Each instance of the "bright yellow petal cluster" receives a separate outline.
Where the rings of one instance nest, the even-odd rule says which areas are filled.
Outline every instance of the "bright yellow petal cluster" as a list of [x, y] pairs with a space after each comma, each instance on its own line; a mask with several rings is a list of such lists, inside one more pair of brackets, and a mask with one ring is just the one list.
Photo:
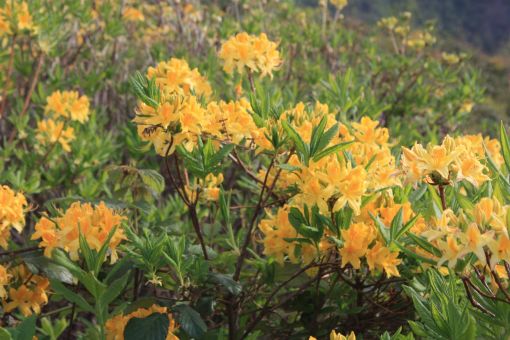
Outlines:
[[13, 0], [15, 1], [5, 1], [4, 8], [0, 7], [0, 37], [11, 34], [19, 30], [27, 30], [33, 32], [37, 31], [36, 25], [34, 25], [32, 17], [29, 10], [27, 2], [25, 1]]
[[150, 308], [140, 308], [133, 312], [129, 314], [125, 315], [118, 315], [110, 319], [106, 323], [106, 335], [108, 340], [124, 340], [124, 332], [125, 328], [129, 321], [133, 318], [145, 318], [155, 313], [167, 314], [169, 321], [168, 334], [167, 332], [166, 340], [178, 340], [179, 338], [174, 334], [176, 331], [176, 324], [172, 314], [167, 311], [169, 310], [165, 307], [161, 307], [153, 304]]
[[460, 210], [457, 215], [450, 209], [446, 209], [439, 218], [433, 218], [427, 223], [427, 227], [420, 234], [439, 249], [442, 255], [437, 261], [439, 266], [446, 262], [450, 268], [454, 267], [460, 259], [464, 259], [467, 255], [474, 254], [482, 265], [489, 264], [492, 269], [503, 260], [510, 261], [510, 241], [506, 224], [508, 212], [508, 206], [504, 206], [495, 198], [484, 197], [475, 204], [472, 209], [466, 211]]
[[88, 97], [79, 95], [78, 91], [54, 91], [47, 99], [47, 103], [45, 107], [45, 114], [47, 118], [37, 122], [37, 132], [36, 137], [39, 143], [50, 147], [58, 142], [66, 153], [71, 151], [70, 143], [75, 139], [74, 128], [68, 126], [71, 121], [77, 121], [82, 124], [88, 120], [90, 110]]
[[193, 183], [185, 186], [186, 193], [188, 198], [193, 202], [197, 200], [197, 194], [201, 193], [200, 194], [199, 198], [203, 198], [207, 201], [216, 201], [219, 199], [220, 191], [220, 186], [224, 179], [222, 172], [217, 175], [211, 173], [206, 176], [204, 180], [195, 178], [193, 178]]
[[40, 144], [51, 146], [58, 142], [62, 148], [66, 152], [70, 152], [71, 148], [69, 143], [75, 139], [74, 129], [70, 127], [65, 128], [65, 123], [62, 121], [56, 121], [50, 118], [37, 122], [37, 133], [36, 138]]
[[[356, 336], [354, 332], [352, 332], [347, 336], [345, 336], [340, 333], [336, 333], [336, 331], [334, 330], [332, 330], [329, 337], [329, 340], [356, 340]], [[308, 340], [317, 340], [315, 337], [311, 336], [310, 336]]]
[[465, 180], [477, 187], [488, 180], [490, 178], [486, 175], [487, 169], [483, 162], [486, 153], [480, 153], [469, 138], [460, 138], [456, 139], [446, 136], [441, 145], [435, 145], [429, 144], [426, 149], [420, 144], [415, 144], [411, 149], [403, 148], [402, 163], [402, 167], [408, 182], [414, 183], [423, 180], [436, 184], [447, 184], [451, 181], [459, 182]]
[[460, 61], [460, 57], [456, 54], [443, 52], [441, 55], [442, 59], [448, 64], [453, 65], [458, 64]]
[[279, 52], [277, 49], [278, 45], [267, 38], [266, 34], [262, 33], [258, 36], [250, 35], [244, 32], [242, 32], [228, 39], [221, 47], [219, 53], [219, 57], [224, 61], [224, 70], [231, 75], [236, 70], [242, 74], [246, 68], [251, 72], [260, 72], [262, 77], [268, 75], [272, 77], [272, 72], [278, 68], [282, 62]]
[[122, 16], [122, 18], [127, 21], [135, 22], [140, 21], [144, 21], [145, 19], [143, 13], [139, 10], [133, 7], [128, 7], [123, 11]]
[[296, 262], [295, 249], [295, 243], [284, 240], [299, 237], [296, 231], [289, 221], [288, 216], [290, 207], [286, 206], [277, 211], [276, 215], [273, 216], [270, 212], [267, 212], [268, 217], [260, 221], [259, 228], [264, 236], [262, 241], [264, 245], [264, 254], [268, 256], [273, 256], [279, 264], [284, 264], [284, 255], [288, 255], [293, 262]]
[[11, 281], [12, 275], [8, 272], [6, 267], [2, 265], [0, 265], [0, 299], [3, 300], [7, 297], [7, 292], [5, 287], [9, 285], [10, 281]]
[[4, 302], [4, 310], [8, 313], [17, 308], [24, 316], [29, 316], [33, 314], [40, 314], [41, 310], [41, 306], [45, 305], [48, 301], [47, 291], [49, 287], [49, 280], [43, 276], [29, 274], [24, 280], [20, 281], [23, 282], [18, 288], [9, 288], [9, 298], [7, 302]]
[[[370, 213], [381, 218], [386, 225], [390, 226], [391, 222], [402, 207], [405, 224], [415, 215], [409, 203], [398, 204], [393, 201], [390, 190], [388, 194], [390, 199], [377, 196], [362, 208], [362, 198], [381, 190], [401, 184], [395, 159], [391, 152], [388, 129], [380, 127], [378, 122], [364, 116], [359, 122], [353, 122], [348, 126], [340, 123], [338, 135], [332, 138], [330, 146], [343, 142], [352, 142], [346, 149], [351, 158], [347, 160], [342, 152], [330, 155], [316, 162], [311, 160], [308, 165], [302, 164], [296, 155], [291, 156], [287, 163], [298, 170], [290, 171], [284, 170], [280, 172], [277, 190], [284, 190], [293, 187], [299, 192], [290, 199], [289, 206], [278, 210], [276, 216], [262, 221], [259, 226], [264, 235], [265, 254], [274, 256], [282, 264], [286, 255], [292, 261], [296, 260], [294, 252], [297, 243], [288, 240], [299, 236], [287, 219], [289, 207], [298, 208], [317, 206], [324, 217], [348, 207], [353, 211], [354, 223], [349, 229], [341, 231], [344, 247], [339, 250], [344, 264], [350, 263], [355, 268], [360, 268], [362, 259], [372, 247], [371, 255], [379, 257], [370, 263], [371, 269], [384, 270], [390, 275], [399, 275], [396, 266], [401, 262], [397, 258], [399, 252], [391, 252], [380, 244], [375, 243], [378, 232]], [[326, 130], [338, 123], [333, 112], [329, 112], [328, 106], [317, 102], [313, 108], [308, 108], [301, 102], [296, 107], [283, 113], [279, 119], [290, 121], [305, 143], [310, 143], [313, 128], [326, 116]], [[314, 247], [300, 244], [302, 259], [306, 255], [310, 260], [319, 255]], [[320, 251], [323, 254], [335, 248], [325, 234], [320, 243]], [[272, 183], [278, 170], [272, 169], [267, 182]], [[265, 170], [258, 174], [262, 180], [265, 176]], [[260, 148], [262, 143], [255, 141]], [[262, 133], [267, 136], [267, 130]]]
[[10, 236], [10, 228], [13, 228], [20, 232], [22, 231], [25, 225], [25, 212], [28, 205], [25, 196], [21, 193], [16, 193], [7, 186], [3, 185], [0, 188], [0, 246], [7, 250], [8, 244], [8, 240]]
[[90, 110], [89, 106], [90, 106], [88, 97], [84, 95], [80, 96], [77, 91], [54, 91], [47, 99], [47, 104], [45, 108], [45, 113], [48, 115], [53, 114], [54, 119], [61, 117], [66, 118], [83, 123], [88, 120]]
[[341, 10], [348, 5], [348, 0], [330, 0], [331, 4], [337, 8], [339, 10]]
[[192, 90], [194, 94], [198, 96], [203, 96], [207, 98], [211, 97], [212, 91], [211, 86], [207, 80], [196, 68], [192, 69], [184, 59], [172, 58], [168, 61], [159, 63], [154, 67], [149, 67], [147, 73], [147, 79], [155, 79], [156, 84], [164, 95], [176, 93], [183, 95], [189, 95]]
[[116, 228], [116, 229], [109, 243], [109, 249], [112, 263], [117, 260], [117, 255], [116, 248], [125, 237], [121, 224], [126, 217], [118, 214], [108, 207], [102, 202], [96, 206], [86, 203], [75, 202], [68, 208], [62, 216], [51, 219], [44, 217], [36, 224], [31, 240], [41, 239], [39, 246], [44, 249], [45, 256], [51, 257], [52, 249], [60, 248], [68, 252], [72, 260], [79, 260], [79, 241], [80, 232], [86, 240], [90, 248], [99, 251], [107, 239], [111, 231]]
[[200, 99], [207, 99], [212, 92], [210, 86], [205, 78], [200, 75], [196, 69], [191, 70], [186, 62], [178, 59], [172, 59], [168, 62], [160, 63], [154, 68], [149, 69], [147, 76], [154, 79], [160, 90], [159, 102], [154, 107], [140, 101], [138, 105], [137, 115], [133, 121], [138, 125], [138, 133], [143, 140], [152, 142], [158, 155], [164, 156], [173, 153], [176, 146], [181, 145], [190, 150], [202, 136], [209, 137], [216, 141], [239, 144], [246, 143], [251, 144], [253, 133], [257, 128], [250, 113], [250, 103], [244, 98], [232, 102], [216, 101], [211, 101], [205, 105]]

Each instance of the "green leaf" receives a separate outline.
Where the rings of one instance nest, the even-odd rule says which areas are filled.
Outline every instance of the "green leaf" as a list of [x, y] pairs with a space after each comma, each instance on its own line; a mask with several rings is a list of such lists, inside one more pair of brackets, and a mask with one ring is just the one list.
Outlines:
[[3, 328], [0, 328], [0, 340], [12, 340], [13, 338], [7, 329]]
[[50, 280], [51, 286], [53, 290], [57, 293], [61, 295], [67, 300], [75, 304], [79, 307], [85, 311], [89, 312], [94, 313], [94, 309], [82, 296], [77, 294], [73, 292], [69, 289], [65, 287], [62, 283], [56, 280]]
[[403, 222], [403, 208], [401, 207], [393, 219], [391, 223], [390, 230], [390, 240], [392, 240], [396, 239], [396, 234], [397, 236], [398, 231], [401, 227]]
[[230, 276], [225, 274], [218, 273], [214, 273], [210, 272], [209, 275], [210, 280], [226, 288], [228, 292], [235, 296], [239, 295], [242, 291], [242, 287], [240, 283], [236, 281]]
[[286, 121], [282, 121], [282, 125], [285, 131], [290, 138], [294, 143], [295, 146], [298, 153], [301, 157], [305, 164], [308, 164], [309, 156], [310, 158], [308, 147], [303, 140], [296, 130]]
[[500, 137], [501, 149], [507, 170], [508, 171], [510, 172], [510, 142], [504, 125], [502, 121], [500, 123]]
[[113, 281], [102, 295], [100, 299], [101, 299], [102, 304], [106, 306], [108, 305], [116, 299], [123, 291], [125, 287], [130, 276], [130, 272], [128, 270], [122, 277], [118, 279]]
[[394, 236], [394, 240], [397, 240], [412, 228], [418, 219], [420, 215], [418, 214], [417, 214], [404, 225]]
[[200, 338], [204, 335], [207, 330], [207, 326], [198, 312], [188, 305], [184, 304], [180, 304], [173, 307], [173, 311], [177, 312], [177, 321], [181, 328], [187, 333], [189, 337], [194, 338]]
[[317, 126], [313, 127], [311, 136], [310, 145], [309, 150], [310, 148], [310, 156], [314, 155], [316, 151], [321, 150], [318, 148], [319, 142], [322, 138], [327, 121], [327, 117], [325, 115], [321, 120]]
[[165, 181], [163, 176], [158, 172], [154, 170], [150, 169], [139, 169], [138, 172], [143, 183], [148, 187], [154, 191], [155, 193], [160, 194], [165, 188]]
[[419, 246], [423, 249], [432, 254], [436, 256], [441, 257], [441, 251], [434, 246], [432, 244], [422, 237], [409, 233], [408, 236]]
[[167, 314], [159, 313], [154, 313], [144, 318], [131, 318], [127, 324], [124, 330], [124, 336], [125, 340], [138, 340], [142, 339], [147, 340], [165, 340], [167, 336], [170, 323], [169, 319]]
[[12, 339], [17, 340], [32, 340], [35, 335], [36, 329], [36, 323], [37, 319], [36, 315], [32, 315], [32, 316], [25, 318], [16, 328], [11, 330], [11, 333]]
[[336, 153], [345, 149], [351, 144], [353, 143], [353, 141], [349, 141], [347, 142], [343, 142], [327, 148], [321, 151], [314, 155], [313, 160], [316, 162], [325, 157], [331, 154]]
[[379, 217], [374, 215], [370, 212], [369, 214], [374, 221], [379, 230], [379, 231], [382, 236], [384, 240], [386, 245], [388, 245], [391, 241], [390, 229], [386, 227], [384, 223], [379, 219]]

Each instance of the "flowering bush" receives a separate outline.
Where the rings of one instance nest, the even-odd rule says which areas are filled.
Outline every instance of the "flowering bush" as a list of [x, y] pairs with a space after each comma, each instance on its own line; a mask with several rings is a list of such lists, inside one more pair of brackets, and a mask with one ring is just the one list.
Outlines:
[[468, 128], [463, 123], [482, 99], [483, 87], [467, 54], [439, 50], [433, 26], [415, 27], [410, 12], [382, 19], [373, 31], [362, 30], [343, 16], [348, 1], [319, 1], [316, 7], [299, 7], [291, 1], [201, 3], [194, 1], [0, 1], [0, 259], [1, 335], [6, 338], [193, 339], [399, 339], [428, 338], [441, 339], [508, 338], [510, 307], [510, 249], [508, 205], [510, 201], [510, 142], [503, 121]]

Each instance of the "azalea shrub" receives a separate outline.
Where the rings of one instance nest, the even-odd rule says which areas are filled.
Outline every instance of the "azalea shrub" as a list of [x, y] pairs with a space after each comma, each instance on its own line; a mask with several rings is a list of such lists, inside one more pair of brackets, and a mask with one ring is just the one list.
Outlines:
[[0, 2], [0, 258], [1, 337], [7, 339], [263, 339], [273, 337], [279, 339], [498, 339], [510, 336], [510, 235], [510, 143], [504, 122], [485, 121], [475, 127], [462, 124], [478, 114], [474, 107], [483, 100], [483, 84], [467, 53], [441, 50], [433, 25], [416, 26], [408, 12], [381, 19], [373, 30], [362, 29], [343, 14], [348, 1], [322, 0], [310, 8], [288, 1], [83, 1], [38, 1], [4, 0]]

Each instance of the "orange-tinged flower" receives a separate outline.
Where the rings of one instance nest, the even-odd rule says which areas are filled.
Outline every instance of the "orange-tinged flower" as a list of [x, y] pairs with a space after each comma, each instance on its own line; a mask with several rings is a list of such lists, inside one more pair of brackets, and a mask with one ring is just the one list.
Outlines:
[[372, 228], [363, 223], [354, 223], [347, 229], [341, 231], [342, 238], [344, 242], [343, 246], [339, 251], [342, 258], [342, 267], [350, 263], [355, 269], [359, 269], [361, 264], [360, 259], [362, 257], [367, 253], [369, 244], [374, 240], [374, 234]]
[[139, 10], [133, 7], [128, 7], [123, 11], [122, 15], [123, 19], [127, 21], [137, 22], [138, 21], [144, 21], [145, 19], [143, 13]]
[[10, 312], [17, 308], [25, 317], [34, 314], [32, 313], [39, 314], [41, 311], [41, 306], [47, 304], [48, 300], [46, 291], [49, 286], [49, 279], [37, 275], [32, 275], [28, 281], [17, 288], [11, 288], [9, 291], [9, 302], [3, 304], [5, 312]]
[[116, 261], [117, 257], [116, 248], [125, 237], [121, 224], [126, 217], [118, 214], [108, 207], [102, 202], [96, 206], [86, 203], [75, 202], [66, 210], [63, 216], [54, 218], [55, 225], [44, 216], [36, 226], [36, 231], [32, 237], [32, 239], [42, 238], [38, 246], [45, 249], [45, 255], [50, 256], [53, 249], [58, 247], [68, 252], [72, 260], [78, 260], [79, 256], [79, 237], [80, 233], [84, 236], [89, 246], [98, 252], [107, 239], [111, 231], [115, 228], [115, 232], [109, 242], [109, 249], [112, 263]]
[[125, 328], [129, 321], [133, 318], [145, 318], [155, 313], [165, 314], [168, 316], [169, 322], [168, 332], [165, 340], [177, 340], [179, 339], [175, 334], [177, 327], [174, 319], [172, 314], [167, 311], [169, 310], [165, 307], [161, 307], [153, 304], [150, 308], [140, 308], [133, 312], [129, 314], [125, 315], [118, 315], [106, 321], [106, 326], [105, 324], [107, 340], [124, 340], [124, 332]]
[[375, 245], [367, 252], [366, 257], [370, 270], [384, 270], [389, 277], [394, 276], [400, 277], [397, 267], [402, 261], [396, 257], [398, 257], [398, 252], [391, 252], [388, 248], [383, 246], [381, 242], [377, 241]]

